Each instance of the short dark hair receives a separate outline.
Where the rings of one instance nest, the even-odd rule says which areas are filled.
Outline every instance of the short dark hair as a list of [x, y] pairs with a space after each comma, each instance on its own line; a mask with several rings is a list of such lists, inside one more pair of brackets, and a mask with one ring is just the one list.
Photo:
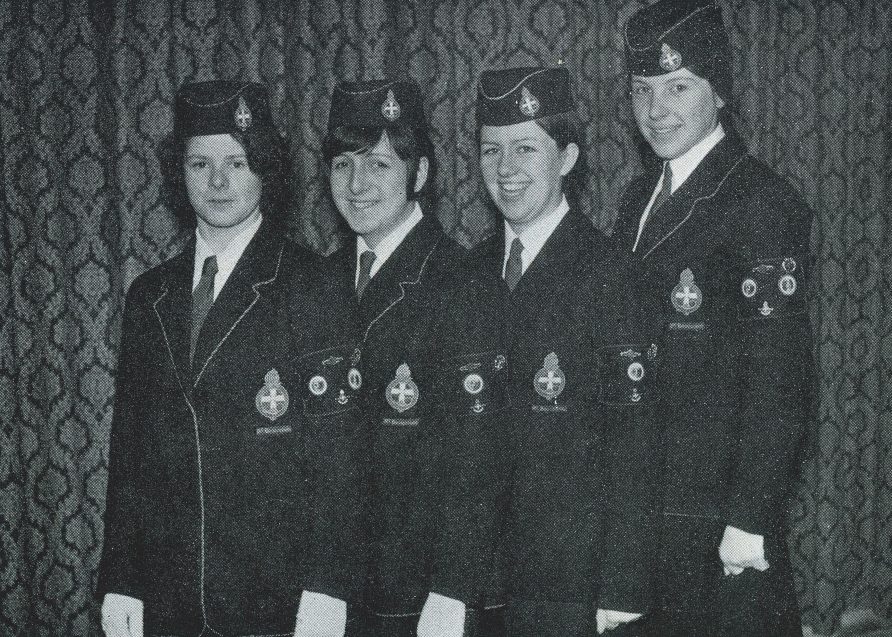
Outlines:
[[[229, 133], [244, 149], [250, 170], [260, 177], [262, 185], [260, 205], [264, 216], [282, 221], [291, 193], [292, 180], [289, 141], [284, 134], [271, 127], [257, 127], [241, 133]], [[185, 227], [194, 227], [196, 222], [195, 214], [189, 202], [184, 180], [183, 163], [189, 138], [171, 132], [160, 144], [157, 151], [163, 181], [162, 194], [164, 202], [176, 215]]]
[[[386, 127], [364, 127], [345, 125], [336, 128], [327, 134], [322, 145], [323, 157], [327, 174], [330, 170], [332, 159], [345, 152], [359, 153], [366, 152], [375, 146], [385, 133], [399, 158], [407, 163], [407, 199], [414, 200], [428, 196], [434, 187], [436, 172], [436, 163], [433, 144], [427, 127], [410, 126], [398, 124]], [[427, 179], [418, 192], [415, 191], [419, 162], [422, 157], [426, 157], [428, 161]]]

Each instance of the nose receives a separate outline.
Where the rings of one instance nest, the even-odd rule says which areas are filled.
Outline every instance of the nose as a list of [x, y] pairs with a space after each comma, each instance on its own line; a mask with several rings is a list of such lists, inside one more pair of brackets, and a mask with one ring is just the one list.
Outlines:
[[224, 167], [220, 166], [213, 166], [210, 178], [210, 183], [211, 187], [218, 190], [225, 189], [228, 185], [228, 175]]
[[367, 187], [367, 177], [366, 172], [361, 165], [354, 165], [351, 169], [349, 185], [351, 193], [358, 194], [364, 191]]
[[665, 116], [668, 112], [668, 110], [662, 99], [659, 95], [651, 95], [648, 111], [651, 120], [658, 120]]
[[515, 173], [517, 169], [515, 158], [511, 151], [501, 152], [498, 165], [498, 172], [499, 176], [509, 176]]

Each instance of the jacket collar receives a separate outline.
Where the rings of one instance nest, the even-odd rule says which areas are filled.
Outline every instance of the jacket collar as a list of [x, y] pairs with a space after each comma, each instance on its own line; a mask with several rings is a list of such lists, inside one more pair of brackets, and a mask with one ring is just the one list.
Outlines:
[[[696, 221], [698, 211], [703, 209], [698, 204], [713, 197], [721, 187], [727, 178], [748, 154], [747, 149], [733, 132], [728, 132], [725, 137], [710, 151], [679, 189], [663, 204], [657, 213], [651, 216], [647, 221], [636, 251], [642, 260], [651, 256], [654, 252], [671, 244], [673, 239], [681, 235], [691, 221]], [[651, 188], [642, 187], [635, 197], [636, 204], [633, 209], [637, 211], [639, 218], [655, 185], [659, 178], [659, 174], [645, 181]], [[629, 226], [635, 226], [630, 220]]]
[[191, 285], [195, 254], [194, 236], [181, 253], [167, 264], [162, 275], [163, 281], [160, 295], [154, 304], [156, 313], [164, 331], [168, 347], [183, 387], [190, 388], [197, 384], [214, 356], [236, 327], [253, 308], [265, 287], [274, 282], [278, 276], [284, 249], [283, 232], [275, 223], [264, 219], [208, 313], [201, 330], [191, 367], [188, 360], [191, 323]]

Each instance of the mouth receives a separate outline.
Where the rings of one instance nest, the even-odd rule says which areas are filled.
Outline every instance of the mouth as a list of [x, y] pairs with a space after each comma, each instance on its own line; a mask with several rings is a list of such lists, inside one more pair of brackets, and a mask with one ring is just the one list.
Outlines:
[[364, 211], [374, 206], [379, 202], [376, 200], [369, 201], [365, 200], [348, 200], [350, 206], [357, 210]]
[[215, 205], [222, 205], [234, 203], [234, 199], [222, 199], [216, 198], [214, 199], [207, 199], [208, 203]]
[[673, 136], [681, 129], [681, 125], [672, 125], [674, 126], [658, 127], [650, 127], [651, 133], [653, 137], [669, 137]]
[[500, 182], [498, 185], [500, 195], [504, 198], [508, 199], [519, 198], [530, 184], [530, 182]]

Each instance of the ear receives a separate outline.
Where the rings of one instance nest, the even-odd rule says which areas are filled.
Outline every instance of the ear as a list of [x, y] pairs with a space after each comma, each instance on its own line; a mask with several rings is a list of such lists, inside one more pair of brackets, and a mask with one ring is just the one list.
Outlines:
[[574, 167], [579, 157], [580, 150], [577, 144], [570, 142], [562, 152], [563, 159], [561, 169], [561, 177], [566, 176]]
[[417, 193], [424, 187], [427, 181], [429, 169], [429, 160], [425, 155], [418, 159], [418, 165], [416, 173], [416, 177], [414, 187], [414, 192]]

